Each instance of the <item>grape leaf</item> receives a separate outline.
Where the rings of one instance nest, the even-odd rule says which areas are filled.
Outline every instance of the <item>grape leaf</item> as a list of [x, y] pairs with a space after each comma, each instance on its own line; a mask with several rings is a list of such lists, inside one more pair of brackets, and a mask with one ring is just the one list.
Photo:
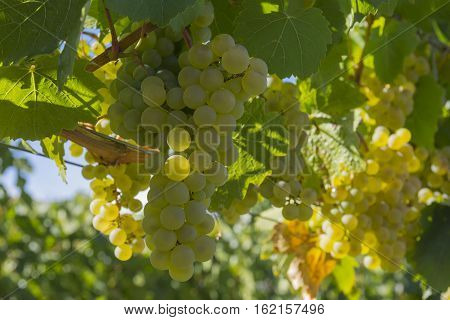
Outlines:
[[240, 4], [235, 1], [229, 0], [212, 0], [215, 10], [215, 17], [214, 21], [211, 26], [213, 34], [219, 34], [223, 33], [232, 34], [234, 30], [234, 23], [235, 19], [239, 12], [240, 8]]
[[368, 45], [368, 52], [373, 54], [374, 60], [375, 71], [378, 77], [385, 82], [389, 83], [393, 81], [396, 76], [401, 72], [403, 65], [404, 58], [413, 52], [418, 44], [419, 40], [416, 34], [416, 28], [411, 24], [407, 22], [399, 22], [395, 20], [391, 20], [384, 28], [382, 36], [374, 30]]
[[333, 275], [336, 282], [337, 286], [344, 294], [348, 295], [352, 290], [354, 286], [356, 281], [355, 270], [359, 265], [357, 261], [352, 257], [348, 256], [340, 260], [339, 264], [337, 264], [333, 271]]
[[319, 106], [319, 110], [333, 116], [342, 116], [346, 114], [351, 110], [359, 107], [366, 101], [364, 95], [360, 92], [359, 88], [352, 83], [348, 81], [338, 79], [333, 81], [328, 85], [325, 99], [325, 103], [321, 106]]
[[327, 54], [321, 62], [318, 70], [312, 77], [313, 85], [318, 88], [325, 87], [329, 83], [342, 74], [343, 60], [347, 52], [347, 45], [344, 41], [340, 43], [333, 46], [328, 50]]
[[80, 35], [82, 30], [84, 26], [84, 22], [86, 18], [90, 3], [88, 2], [82, 10], [82, 14], [79, 20], [77, 25], [70, 31], [65, 44], [63, 50], [60, 55], [59, 60], [57, 80], [58, 82], [58, 88], [61, 90], [63, 86], [66, 82], [68, 77], [73, 73], [74, 64], [77, 56], [77, 50], [80, 39]]
[[332, 176], [342, 171], [341, 163], [345, 164], [350, 171], [359, 172], [364, 168], [364, 163], [358, 151], [360, 143], [360, 140], [353, 127], [354, 117], [352, 113], [338, 120], [334, 124], [328, 116], [313, 115], [315, 125], [310, 128], [308, 135], [308, 140], [306, 145], [302, 150], [304, 153], [307, 163], [314, 172], [319, 173], [324, 171]]
[[99, 80], [84, 71], [86, 62], [77, 60], [74, 70], [74, 75], [70, 77], [61, 91], [58, 90], [56, 78], [57, 74], [58, 56], [42, 56], [25, 65], [0, 67], [0, 116], [0, 137], [20, 138], [30, 140], [37, 140], [57, 134], [63, 129], [73, 129], [79, 121], [93, 121], [101, 102], [97, 92], [103, 85]]
[[264, 59], [268, 63], [270, 73], [275, 73], [281, 78], [295, 75], [303, 78], [309, 76], [317, 70], [321, 59], [326, 55], [327, 46], [331, 41], [331, 33], [328, 27], [328, 22], [319, 9], [315, 8], [302, 9], [299, 5], [289, 10], [280, 5], [281, 10], [277, 12], [264, 13], [259, 1], [253, 0], [246, 0], [243, 4], [243, 9], [236, 20], [236, 28], [234, 34], [237, 39], [246, 46], [251, 55]]
[[33, 1], [23, 0], [9, 0], [0, 2], [0, 60], [5, 64], [16, 62], [25, 57], [29, 57], [41, 54], [50, 53], [57, 49], [62, 41], [68, 41], [72, 34], [74, 29], [78, 29], [82, 9], [87, 0], [37, 0]]
[[424, 228], [424, 232], [417, 244], [415, 249], [414, 256], [415, 270], [425, 278], [427, 283], [437, 290], [444, 291], [450, 286], [450, 273], [447, 271], [450, 270], [450, 248], [448, 245], [450, 242], [450, 214], [449, 216], [450, 207], [436, 204], [424, 209], [422, 213], [422, 225]]
[[197, 0], [106, 0], [106, 6], [112, 10], [122, 15], [128, 16], [132, 20], [136, 21], [143, 20], [147, 20], [161, 27], [168, 25], [171, 19], [172, 19], [187, 8], [193, 5]]
[[53, 136], [48, 138], [44, 138], [41, 142], [42, 149], [47, 156], [54, 161], [59, 171], [59, 174], [64, 182], [67, 183], [66, 169], [66, 165], [63, 158], [65, 153], [63, 140], [58, 136]]
[[281, 119], [277, 113], [268, 113], [264, 112], [264, 103], [262, 99], [256, 99], [246, 105], [246, 111], [243, 117], [239, 120], [237, 132], [233, 140], [239, 151], [239, 157], [237, 161], [228, 168], [229, 178], [227, 182], [217, 190], [212, 199], [211, 206], [212, 210], [219, 210], [223, 208], [229, 207], [233, 199], [243, 199], [250, 184], [259, 185], [262, 181], [270, 172], [268, 163], [271, 155], [275, 154], [279, 155], [287, 150], [286, 140], [280, 142], [280, 138], [284, 133], [280, 132], [281, 124]]
[[437, 130], [439, 118], [442, 112], [443, 101], [444, 95], [444, 91], [440, 85], [436, 82], [432, 76], [425, 76], [420, 78], [416, 86], [416, 91], [414, 95], [414, 109], [407, 119], [406, 126], [412, 133], [412, 141], [416, 144], [430, 149], [434, 148], [434, 137]]
[[194, 4], [192, 6], [188, 7], [182, 12], [169, 21], [169, 25], [172, 29], [178, 32], [178, 31], [182, 31], [184, 27], [188, 26], [197, 16], [200, 8], [204, 5], [204, 0], [196, 0]]
[[450, 117], [446, 116], [448, 117], [443, 118], [440, 123], [437, 131], [435, 135], [435, 146], [438, 148], [443, 148], [450, 145]]
[[345, 17], [344, 13], [341, 8], [339, 1], [318, 0], [314, 2], [314, 7], [321, 9], [323, 14], [330, 24], [331, 29], [333, 32], [333, 40], [339, 39], [342, 33], [345, 28]]

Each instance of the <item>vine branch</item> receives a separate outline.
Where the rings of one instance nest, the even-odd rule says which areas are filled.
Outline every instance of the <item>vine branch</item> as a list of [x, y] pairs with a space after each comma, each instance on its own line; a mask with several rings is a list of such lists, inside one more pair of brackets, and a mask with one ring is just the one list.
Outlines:
[[[118, 42], [119, 54], [124, 52], [130, 46], [135, 43], [141, 38], [145, 36], [149, 33], [159, 28], [151, 23], [146, 23], [142, 25], [142, 26], [131, 33]], [[113, 46], [111, 46], [102, 53], [91, 60], [85, 69], [88, 72], [93, 72], [97, 70], [109, 62], [118, 59], [113, 57]]]
[[144, 148], [131, 145], [125, 142], [105, 135], [98, 132], [91, 128], [89, 124], [85, 124], [81, 123], [75, 130], [67, 130], [63, 129], [61, 136], [88, 149], [96, 158], [101, 163], [107, 165], [112, 165], [126, 163], [142, 163], [160, 151], [156, 149]]
[[374, 16], [370, 13], [367, 17], [367, 27], [364, 38], [364, 45], [355, 73], [355, 81], [359, 86], [361, 79], [362, 74], [364, 67], [364, 62], [365, 52], [367, 47], [368, 41], [369, 43], [373, 23], [374, 21]]

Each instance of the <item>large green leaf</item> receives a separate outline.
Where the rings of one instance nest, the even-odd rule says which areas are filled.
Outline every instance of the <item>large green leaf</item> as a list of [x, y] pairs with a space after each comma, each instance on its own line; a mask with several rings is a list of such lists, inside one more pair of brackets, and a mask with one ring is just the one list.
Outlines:
[[359, 87], [348, 81], [338, 79], [331, 82], [327, 87], [325, 94], [324, 101], [323, 105], [319, 106], [320, 110], [330, 115], [335, 116], [342, 116], [346, 114], [351, 110], [359, 107], [366, 101], [364, 95], [360, 92]]
[[327, 46], [331, 41], [331, 33], [328, 27], [328, 22], [322, 14], [321, 10], [314, 8], [303, 9], [300, 5], [290, 9], [286, 8], [280, 3], [278, 11], [267, 11], [260, 1], [254, 0], [246, 0], [243, 5], [243, 9], [236, 20], [235, 36], [247, 47], [251, 55], [264, 59], [268, 64], [270, 72], [282, 77], [288, 77], [292, 74], [303, 78], [309, 76], [317, 70], [321, 59], [326, 55]]
[[235, 19], [238, 14], [240, 9], [241, 9], [240, 5], [240, 1], [226, 0], [212, 0], [215, 10], [215, 18], [213, 23], [211, 27], [213, 34], [218, 34], [225, 33], [232, 34], [234, 30], [234, 23]]
[[450, 285], [450, 231], [450, 207], [443, 205], [434, 205], [423, 210], [422, 222], [424, 227], [424, 231], [415, 249], [414, 256], [415, 270], [424, 277], [427, 283], [435, 289], [441, 291], [445, 291]]
[[281, 118], [278, 113], [268, 113], [264, 111], [264, 101], [261, 99], [255, 99], [254, 101], [246, 105], [246, 111], [243, 117], [239, 121], [237, 132], [234, 138], [234, 142], [239, 150], [239, 158], [233, 165], [228, 168], [229, 172], [229, 179], [226, 184], [220, 187], [213, 196], [211, 206], [212, 210], [218, 210], [228, 207], [234, 199], [243, 199], [250, 184], [259, 185], [262, 181], [270, 172], [268, 164], [272, 155], [281, 155], [287, 151], [286, 137], [282, 129]]
[[81, 14], [81, 10], [85, 4], [87, 0], [36, 0], [32, 1], [24, 0], [0, 0], [0, 61], [6, 64], [17, 61], [25, 57], [29, 57], [40, 54], [50, 53], [57, 49], [61, 42], [69, 40], [73, 36], [72, 34], [74, 29], [78, 29]]
[[181, 32], [185, 27], [192, 23], [192, 22], [198, 15], [199, 10], [203, 6], [205, 1], [203, 0], [196, 0], [194, 4], [170, 20], [169, 25], [173, 30]]
[[314, 124], [309, 131], [307, 145], [301, 150], [305, 153], [305, 158], [309, 166], [317, 173], [323, 173], [332, 176], [342, 171], [342, 164], [345, 164], [349, 171], [360, 172], [364, 167], [364, 163], [359, 152], [360, 140], [354, 129], [354, 118], [352, 112], [345, 117], [332, 121], [330, 117], [320, 115], [314, 116]]
[[159, 26], [165, 26], [176, 16], [181, 13], [187, 8], [195, 4], [196, 0], [106, 0], [106, 6], [112, 10], [122, 15], [128, 16], [132, 20], [138, 21], [141, 20], [147, 20]]
[[374, 61], [375, 71], [378, 77], [385, 82], [392, 82], [397, 75], [401, 72], [403, 65], [404, 58], [413, 52], [419, 41], [418, 37], [416, 34], [416, 28], [411, 24], [407, 22], [399, 22], [395, 20], [391, 20], [384, 28], [383, 32], [381, 35], [377, 32], [374, 31], [368, 46], [368, 53], [372, 53], [374, 57]]
[[434, 148], [434, 137], [438, 127], [438, 121], [442, 111], [444, 91], [440, 85], [436, 82], [432, 76], [425, 76], [420, 78], [416, 86], [416, 91], [414, 95], [414, 109], [407, 119], [406, 126], [412, 133], [412, 141], [416, 144], [430, 149]]
[[102, 83], [90, 74], [86, 73], [84, 69], [86, 62], [78, 60], [75, 65], [74, 72], [60, 92], [58, 88], [56, 79], [57, 75], [58, 56], [42, 56], [27, 65], [0, 67], [0, 137], [20, 138], [30, 140], [37, 140], [57, 134], [63, 129], [73, 129], [79, 121], [93, 121], [101, 102], [97, 91], [102, 87]]

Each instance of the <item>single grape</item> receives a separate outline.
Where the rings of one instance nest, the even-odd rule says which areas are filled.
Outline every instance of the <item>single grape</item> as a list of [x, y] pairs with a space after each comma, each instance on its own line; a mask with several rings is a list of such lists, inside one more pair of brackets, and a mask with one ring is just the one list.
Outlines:
[[189, 189], [188, 188], [185, 183], [181, 182], [175, 182], [168, 184], [165, 189], [164, 194], [165, 200], [169, 203], [173, 205], [183, 205], [189, 201], [190, 197]]
[[163, 37], [159, 37], [158, 39], [155, 47], [158, 52], [162, 57], [166, 57], [171, 55], [174, 51], [174, 44], [170, 39]]
[[188, 160], [184, 157], [180, 155], [171, 155], [166, 161], [164, 165], [164, 171], [167, 177], [172, 180], [175, 181], [181, 181], [185, 179], [189, 174], [190, 170], [190, 165], [189, 160]]
[[196, 239], [193, 243], [193, 250], [195, 254], [195, 260], [201, 262], [205, 262], [211, 259], [214, 255], [216, 248], [216, 242], [211, 238], [205, 235], [203, 235]]
[[185, 220], [185, 214], [183, 208], [174, 206], [168, 206], [161, 211], [160, 220], [162, 226], [166, 229], [170, 230], [174, 230], [178, 229], [184, 224]]
[[226, 34], [220, 34], [216, 36], [215, 36], [211, 42], [211, 48], [215, 55], [220, 57], [226, 52], [232, 48], [236, 45], [234, 40], [230, 35]]
[[162, 270], [167, 270], [169, 269], [170, 261], [170, 252], [165, 251], [153, 250], [150, 256], [150, 261], [152, 265], [155, 269]]
[[195, 124], [199, 127], [210, 125], [214, 123], [215, 123], [217, 116], [216, 111], [212, 108], [206, 105], [199, 107], [194, 111], [193, 117]]
[[245, 71], [249, 64], [249, 56], [247, 50], [243, 47], [238, 45], [230, 49], [225, 52], [222, 57], [222, 65], [224, 69], [228, 72], [232, 74], [239, 74]]
[[213, 53], [210, 48], [206, 45], [200, 44], [194, 44], [189, 50], [188, 54], [188, 58], [191, 65], [199, 69], [204, 69], [210, 65], [212, 63], [213, 59]]
[[230, 91], [226, 89], [220, 89], [216, 91], [211, 95], [209, 105], [218, 113], [227, 113], [231, 112], [234, 107], [236, 103], [236, 100], [234, 94]]
[[206, 27], [210, 25], [213, 22], [214, 18], [214, 8], [212, 3], [208, 1], [201, 7], [198, 14], [196, 18], [194, 19], [193, 24], [199, 27]]
[[266, 90], [267, 86], [267, 80], [266, 75], [252, 70], [248, 70], [245, 74], [242, 79], [242, 86], [246, 93], [247, 93], [252, 96], [256, 96], [261, 94]]
[[191, 139], [189, 133], [185, 129], [178, 127], [172, 129], [169, 133], [167, 137], [167, 142], [170, 148], [175, 151], [180, 152], [184, 151], [189, 148], [189, 147], [191, 143]]
[[201, 202], [200, 201], [192, 200], [187, 203], [185, 207], [185, 211], [186, 219], [187, 222], [193, 225], [198, 225], [205, 219], [207, 207]]
[[191, 242], [195, 240], [197, 236], [197, 232], [195, 228], [192, 225], [188, 224], [184, 224], [181, 228], [176, 231], [177, 238], [178, 242], [183, 243], [187, 243]]
[[115, 248], [114, 255], [115, 253], [116, 258], [122, 261], [126, 261], [130, 259], [132, 256], [133, 251], [131, 246], [126, 244], [121, 244]]
[[170, 258], [170, 267], [181, 268], [179, 267], [183, 268], [194, 263], [195, 257], [194, 251], [188, 246], [186, 245], [178, 245], [171, 251]]
[[219, 88], [223, 86], [224, 82], [224, 77], [221, 71], [214, 67], [210, 67], [204, 70], [203, 70], [200, 76], [200, 85], [207, 90], [210, 91], [218, 90]]
[[181, 110], [185, 105], [183, 99], [183, 91], [182, 89], [178, 87], [174, 87], [167, 92], [167, 98], [166, 96], [167, 101], [167, 105], [171, 108], [175, 110]]
[[163, 228], [161, 228], [156, 231], [151, 239], [153, 243], [157, 250], [162, 251], [168, 251], [175, 247], [176, 243], [176, 236], [175, 232], [167, 230]]
[[113, 245], [118, 246], [122, 245], [126, 241], [127, 237], [127, 235], [125, 231], [119, 228], [115, 228], [117, 229], [112, 230], [110, 234], [109, 235], [109, 240]]
[[200, 80], [201, 71], [191, 66], [187, 66], [183, 68], [182, 68], [178, 75], [178, 81], [181, 87], [183, 88], [187, 87], [191, 85], [198, 84]]
[[169, 268], [169, 274], [173, 280], [175, 280], [179, 282], [184, 282], [188, 280], [193, 276], [194, 270], [193, 264], [190, 265], [183, 268], [181, 268], [173, 267]]
[[185, 182], [191, 192], [196, 192], [200, 191], [205, 187], [206, 183], [206, 177], [201, 173], [197, 171], [193, 171], [186, 179]]

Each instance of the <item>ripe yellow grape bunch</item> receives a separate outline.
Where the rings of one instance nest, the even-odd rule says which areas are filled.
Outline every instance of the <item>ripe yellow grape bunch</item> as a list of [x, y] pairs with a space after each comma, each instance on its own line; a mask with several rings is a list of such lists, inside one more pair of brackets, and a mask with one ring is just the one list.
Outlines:
[[[145, 248], [144, 238], [145, 234], [141, 222], [133, 213], [141, 211], [143, 205], [136, 197], [139, 192], [148, 189], [150, 174], [136, 174], [143, 171], [138, 169], [139, 165], [135, 163], [126, 165], [106, 166], [98, 163], [91, 153], [86, 152], [85, 159], [88, 164], [82, 168], [82, 175], [86, 180], [91, 180], [90, 185], [93, 195], [93, 199], [90, 205], [90, 210], [94, 216], [92, 222], [94, 228], [109, 237], [109, 241], [116, 247], [114, 252], [117, 259], [124, 261], [129, 260], [133, 254], [137, 254], [142, 253]], [[83, 148], [76, 144], [71, 144], [70, 149], [71, 155], [75, 157], [80, 157], [83, 153]]]
[[278, 156], [273, 157], [270, 162], [270, 167], [272, 174], [263, 181], [259, 187], [260, 194], [265, 198], [270, 200], [273, 206], [282, 208], [283, 217], [288, 220], [298, 219], [305, 221], [311, 218], [313, 211], [311, 206], [317, 199], [317, 195], [316, 191], [310, 188], [303, 188], [301, 181], [302, 174], [305, 168], [305, 164], [300, 152], [300, 150], [306, 141], [307, 137], [305, 130], [309, 124], [309, 119], [308, 115], [300, 110], [299, 95], [299, 90], [297, 86], [291, 83], [282, 82], [278, 77], [272, 77], [270, 85], [264, 94], [266, 101], [266, 109], [270, 112], [277, 112], [281, 114], [283, 118], [283, 124], [287, 131], [288, 145], [288, 150], [286, 155]]
[[[207, 1], [189, 27], [193, 42], [189, 48], [190, 40], [182, 31], [174, 31], [169, 27], [151, 32], [133, 48], [128, 50], [126, 58], [121, 59], [122, 64], [110, 86], [111, 94], [114, 100], [105, 113], [112, 133], [133, 143], [157, 149], [161, 152], [148, 160], [143, 168], [138, 165], [132, 179], [136, 180], [142, 172], [148, 179], [148, 174], [153, 175], [147, 185], [149, 189], [141, 226], [145, 233], [145, 245], [151, 250], [150, 261], [153, 267], [160, 270], [168, 270], [171, 277], [178, 281], [186, 281], [193, 276], [195, 261], [202, 262], [210, 260], [214, 255], [216, 243], [209, 235], [215, 226], [215, 220], [208, 210], [212, 196], [217, 188], [225, 183], [228, 177], [227, 167], [237, 161], [238, 151], [232, 141], [232, 134], [236, 127], [236, 121], [244, 114], [244, 104], [247, 100], [264, 92], [267, 86], [267, 65], [260, 59], [250, 57], [244, 46], [238, 45], [230, 35], [220, 34], [212, 38], [209, 26], [214, 21], [214, 7]], [[98, 129], [103, 130], [108, 124], [103, 122]]]

